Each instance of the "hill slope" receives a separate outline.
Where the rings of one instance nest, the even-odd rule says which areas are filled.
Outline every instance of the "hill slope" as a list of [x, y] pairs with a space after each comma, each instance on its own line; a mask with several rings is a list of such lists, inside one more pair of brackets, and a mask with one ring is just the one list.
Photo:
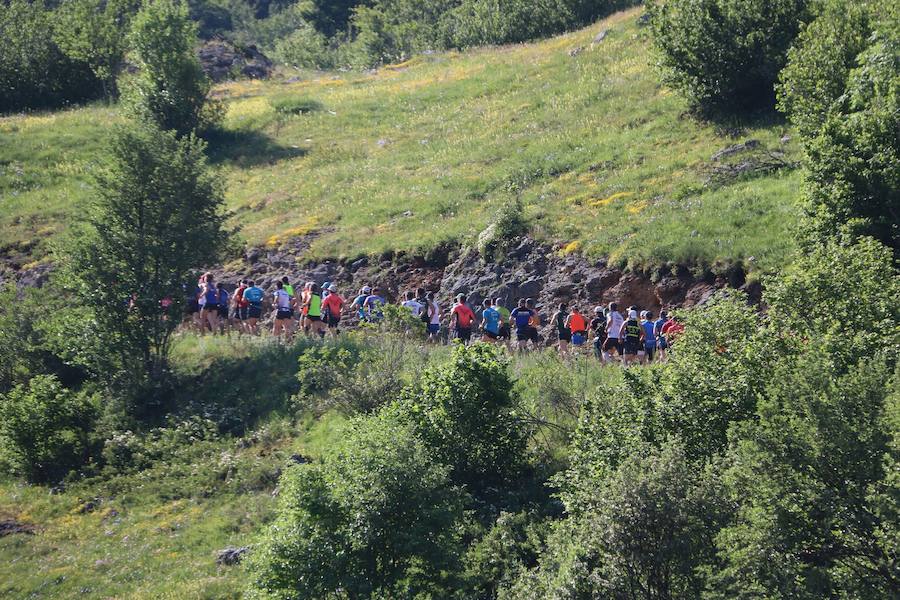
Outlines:
[[[276, 245], [290, 237], [318, 230], [309, 257], [350, 257], [387, 251], [423, 252], [444, 242], [472, 242], [500, 204], [520, 194], [536, 238], [595, 256], [609, 256], [615, 265], [647, 268], [671, 262], [706, 265], [749, 259], [751, 269], [779, 267], [790, 249], [799, 172], [779, 165], [793, 162], [798, 150], [784, 140], [786, 125], [757, 124], [726, 132], [686, 117], [684, 102], [661, 84], [651, 65], [648, 32], [636, 24], [640, 9], [619, 13], [587, 29], [533, 44], [422, 56], [369, 73], [316, 74], [262, 82], [236, 82], [217, 87], [215, 93], [229, 104], [225, 131], [211, 140], [210, 157], [228, 184], [227, 200], [248, 243]], [[48, 243], [91, 194], [89, 173], [108, 129], [118, 118], [113, 108], [94, 106], [60, 113], [0, 118], [0, 256], [15, 269], [47, 255]], [[312, 100], [314, 110], [293, 115], [276, 112], [272, 104], [281, 98]], [[714, 152], [751, 138], [761, 143], [753, 151], [711, 161]], [[758, 160], [770, 166], [732, 179]], [[601, 29], [609, 32], [595, 45], [592, 40]]]

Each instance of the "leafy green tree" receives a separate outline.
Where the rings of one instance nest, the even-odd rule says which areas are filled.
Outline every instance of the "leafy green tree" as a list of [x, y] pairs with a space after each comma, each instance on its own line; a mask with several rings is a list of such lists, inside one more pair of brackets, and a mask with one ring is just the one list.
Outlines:
[[97, 335], [103, 337], [110, 354], [117, 357], [120, 371], [109, 375], [120, 378], [124, 389], [138, 389], [150, 382], [165, 380], [171, 335], [180, 322], [187, 278], [197, 264], [212, 264], [229, 245], [229, 237], [224, 228], [223, 195], [221, 187], [206, 165], [203, 142], [192, 135], [178, 137], [174, 131], [160, 131], [150, 123], [120, 129], [110, 139], [110, 158], [96, 176], [96, 197], [89, 210], [87, 223], [74, 238], [65, 256], [70, 281], [81, 304], [92, 308]]
[[99, 400], [97, 396], [65, 389], [55, 376], [37, 375], [26, 384], [21, 384], [0, 399], [0, 457], [14, 473], [23, 475], [33, 482], [43, 482], [57, 480], [85, 462], [92, 448], [91, 432], [99, 411]]
[[427, 369], [415, 384], [405, 391], [401, 402], [387, 410], [398, 412], [412, 423], [417, 433], [441, 463], [451, 466], [454, 481], [476, 491], [507, 482], [519, 475], [525, 464], [524, 451], [528, 432], [516, 416], [512, 385], [507, 370], [507, 361], [496, 347], [485, 344], [475, 344], [467, 347], [460, 345], [454, 347], [449, 362]]
[[124, 97], [131, 112], [139, 118], [156, 123], [162, 130], [173, 130], [182, 136], [215, 125], [221, 117], [221, 106], [208, 100], [211, 83], [203, 72], [193, 49], [197, 42], [196, 27], [189, 17], [187, 5], [182, 0], [149, 0], [133, 19], [129, 42], [137, 68], [137, 74], [126, 76], [123, 83]]
[[131, 19], [141, 4], [138, 0], [65, 0], [56, 11], [53, 38], [62, 51], [71, 59], [88, 64], [96, 77], [102, 84], [106, 98], [115, 98], [118, 93], [116, 82], [123, 66], [127, 49], [127, 36]]
[[779, 281], [772, 282], [765, 296], [770, 315], [769, 336], [781, 340], [779, 356], [759, 403], [758, 418], [735, 426], [725, 479], [730, 497], [738, 508], [734, 522], [721, 533], [717, 542], [726, 565], [714, 579], [722, 598], [750, 598], [893, 597], [900, 590], [895, 523], [899, 498], [890, 485], [897, 478], [885, 468], [897, 462], [895, 416], [890, 415], [898, 382], [895, 369], [900, 348], [900, 308], [895, 301], [900, 293], [900, 278], [892, 268], [891, 251], [869, 238], [850, 245], [836, 239], [797, 261]]
[[97, 81], [86, 64], [67, 57], [56, 44], [50, 34], [53, 29], [53, 13], [40, 1], [12, 0], [0, 4], [0, 108], [0, 112], [33, 108], [53, 107], [94, 98], [98, 89]]
[[410, 427], [384, 414], [355, 421], [338, 447], [327, 454], [321, 462], [292, 468], [281, 478], [278, 515], [250, 560], [255, 595], [266, 598], [386, 598], [447, 597], [447, 580], [457, 569], [457, 556], [460, 551], [459, 524], [463, 517], [464, 493], [452, 484], [447, 466], [441, 464]]
[[683, 93], [695, 108], [708, 113], [740, 113], [762, 109], [771, 110], [775, 104], [775, 87], [779, 73], [786, 63], [788, 50], [810, 15], [810, 0], [785, 0], [777, 3], [767, 0], [652, 0], [648, 5], [654, 41], [666, 82]]
[[808, 217], [804, 238], [813, 245], [846, 225], [855, 235], [872, 235], [897, 251], [900, 247], [900, 165], [900, 92], [900, 10], [894, 2], [875, 0], [859, 3], [842, 0], [832, 0], [799, 39], [782, 74], [782, 82], [779, 89], [780, 107], [796, 125], [806, 148], [808, 176], [804, 207]]
[[703, 569], [716, 560], [713, 536], [727, 517], [726, 508], [714, 478], [709, 477], [687, 458], [682, 447], [676, 442], [666, 442], [660, 448], [636, 445], [619, 466], [598, 486], [593, 488], [593, 504], [586, 510], [577, 509], [549, 536], [547, 548], [541, 553], [539, 568], [525, 572], [511, 585], [502, 589], [498, 597], [504, 600], [538, 600], [546, 598], [564, 598], [578, 600], [609, 598], [636, 600], [698, 597], [705, 584]]

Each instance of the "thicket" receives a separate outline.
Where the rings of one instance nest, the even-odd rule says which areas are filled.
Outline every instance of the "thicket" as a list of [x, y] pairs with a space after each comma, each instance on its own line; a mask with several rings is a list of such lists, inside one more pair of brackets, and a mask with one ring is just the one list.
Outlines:
[[804, 206], [808, 217], [811, 242], [847, 225], [857, 234], [873, 236], [897, 251], [900, 246], [900, 91], [900, 10], [896, 3], [877, 0], [862, 3], [832, 0], [799, 38], [782, 75], [779, 89], [780, 105], [800, 132], [807, 154], [808, 183]]
[[654, 41], [665, 81], [680, 91], [698, 111], [710, 114], [739, 114], [761, 110], [773, 110], [775, 102], [775, 87], [780, 72], [786, 63], [788, 52], [802, 27], [811, 17], [811, 3], [807, 0], [788, 0], [777, 2], [761, 0], [655, 0], [647, 4]]

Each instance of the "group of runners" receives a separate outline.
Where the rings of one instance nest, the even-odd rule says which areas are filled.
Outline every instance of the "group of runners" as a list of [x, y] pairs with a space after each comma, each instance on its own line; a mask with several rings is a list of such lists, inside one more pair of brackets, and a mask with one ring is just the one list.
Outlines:
[[[222, 282], [216, 282], [209, 272], [199, 279], [195, 292], [187, 300], [192, 325], [202, 333], [235, 331], [257, 335], [266, 308], [274, 313], [272, 335], [287, 340], [299, 332], [312, 336], [337, 335], [343, 315], [354, 314], [360, 322], [378, 322], [383, 319], [386, 300], [377, 287], [363, 286], [351, 301], [343, 297], [334, 283], [307, 282], [298, 292], [286, 277], [275, 282], [275, 290], [268, 294], [252, 280], [242, 280], [231, 293]], [[622, 313], [615, 301], [606, 306], [595, 306], [590, 314], [583, 314], [577, 305], [560, 303], [551, 320], [559, 353], [565, 357], [588, 345], [592, 346], [594, 355], [604, 363], [620, 362], [626, 365], [664, 359], [673, 341], [685, 328], [678, 318], [663, 311], [657, 317], [649, 311], [631, 305]], [[533, 299], [520, 299], [512, 311], [504, 305], [502, 298], [484, 299], [478, 314], [470, 307], [464, 294], [457, 295], [455, 303], [446, 312], [438, 303], [435, 293], [421, 288], [405, 292], [400, 304], [422, 323], [430, 342], [435, 343], [454, 338], [466, 345], [479, 336], [482, 341], [503, 344], [521, 351], [545, 345], [539, 333], [541, 319]]]

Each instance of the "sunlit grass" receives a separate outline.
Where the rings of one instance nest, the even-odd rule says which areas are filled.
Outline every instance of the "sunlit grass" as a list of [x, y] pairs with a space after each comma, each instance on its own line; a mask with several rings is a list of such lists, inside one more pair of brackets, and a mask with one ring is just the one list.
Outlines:
[[[788, 130], [781, 124], [747, 125], [734, 137], [686, 116], [686, 103], [661, 85], [649, 52], [648, 32], [636, 25], [639, 9], [621, 13], [591, 27], [538, 43], [423, 56], [370, 73], [301, 73], [266, 82], [248, 81], [220, 85], [215, 92], [229, 104], [226, 127], [232, 136], [210, 151], [228, 186], [227, 203], [248, 244], [277, 246], [295, 236], [318, 230], [309, 258], [350, 257], [393, 250], [423, 252], [443, 242], [471, 243], [499, 205], [514, 195], [521, 195], [536, 236], [561, 248], [579, 239], [579, 251], [592, 256], [611, 256], [618, 265], [645, 268], [671, 263], [706, 265], [740, 260], [752, 268], [773, 269], [781, 265], [794, 244], [791, 232], [800, 177], [796, 171], [764, 176], [714, 189], [705, 186], [705, 170], [714, 151], [751, 137], [791, 158], [798, 154], [794, 144], [780, 142]], [[88, 173], [103, 144], [102, 135], [117, 118], [110, 108], [93, 107], [52, 115], [9, 117], [0, 121], [0, 227], [0, 247], [25, 244], [17, 253], [43, 255], [48, 240], [58, 233], [90, 194]], [[297, 96], [321, 106], [319, 110], [280, 115], [269, 100]], [[602, 44], [590, 44], [601, 27], [610, 30]]]

